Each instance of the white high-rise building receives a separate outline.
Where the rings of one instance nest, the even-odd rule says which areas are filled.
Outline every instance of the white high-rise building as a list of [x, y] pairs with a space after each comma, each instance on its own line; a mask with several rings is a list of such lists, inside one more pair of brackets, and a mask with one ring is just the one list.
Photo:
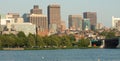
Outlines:
[[117, 28], [118, 26], [117, 25], [120, 20], [120, 18], [115, 18], [113, 15], [112, 18], [112, 28]]

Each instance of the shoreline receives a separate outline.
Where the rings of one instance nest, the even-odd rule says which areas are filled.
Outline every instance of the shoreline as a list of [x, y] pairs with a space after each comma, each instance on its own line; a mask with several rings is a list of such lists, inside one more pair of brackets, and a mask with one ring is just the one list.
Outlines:
[[82, 47], [80, 48], [1, 48], [0, 50], [9, 50], [7, 51], [12, 50], [53, 50], [66, 49], [102, 49], [98, 47]]

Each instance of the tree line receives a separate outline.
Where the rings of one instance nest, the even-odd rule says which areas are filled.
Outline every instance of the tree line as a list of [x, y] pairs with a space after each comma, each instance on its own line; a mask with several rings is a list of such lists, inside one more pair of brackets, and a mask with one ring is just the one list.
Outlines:
[[16, 34], [6, 34], [0, 35], [0, 48], [63, 48], [78, 47], [76, 48], [83, 47], [88, 47], [90, 40], [88, 39], [80, 39], [77, 43], [75, 39], [75, 38], [72, 34], [70, 35], [59, 36], [57, 35], [46, 36], [42, 37], [38, 35], [32, 34], [31, 33], [27, 36], [23, 33], [25, 32], [19, 32], [19, 33], [15, 35]]

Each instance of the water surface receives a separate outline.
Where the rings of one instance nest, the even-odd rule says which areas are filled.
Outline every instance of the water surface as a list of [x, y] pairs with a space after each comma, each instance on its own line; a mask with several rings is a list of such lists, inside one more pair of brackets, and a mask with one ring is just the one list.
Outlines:
[[62, 50], [31, 50], [15, 51], [0, 51], [0, 61], [98, 61], [99, 58], [100, 60], [101, 61], [120, 61], [120, 49], [64, 49]]

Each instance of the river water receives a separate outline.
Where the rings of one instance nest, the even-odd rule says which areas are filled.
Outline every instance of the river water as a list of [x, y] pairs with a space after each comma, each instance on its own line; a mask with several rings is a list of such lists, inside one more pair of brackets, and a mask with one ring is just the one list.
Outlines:
[[58, 50], [31, 50], [15, 51], [0, 51], [0, 61], [100, 61], [98, 60], [103, 61], [120, 61], [120, 49], [62, 49], [64, 50], [60, 49]]

